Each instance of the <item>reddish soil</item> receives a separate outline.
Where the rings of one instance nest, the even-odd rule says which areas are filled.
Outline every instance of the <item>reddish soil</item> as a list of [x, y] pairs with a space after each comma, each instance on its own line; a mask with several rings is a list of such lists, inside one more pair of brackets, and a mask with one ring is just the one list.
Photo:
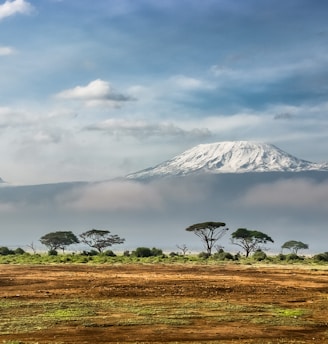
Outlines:
[[[0, 342], [40, 343], [328, 343], [328, 268], [260, 266], [224, 265], [144, 265], [140, 264], [128, 265], [64, 265], [0, 265], [0, 309], [5, 321], [20, 324], [9, 331], [0, 327]], [[39, 327], [32, 321], [37, 312], [51, 305], [57, 311], [70, 302], [85, 305], [98, 303], [92, 314], [81, 314], [77, 320], [68, 317], [67, 321], [55, 321], [42, 327], [42, 316]], [[149, 318], [145, 317], [146, 312], [133, 313], [133, 309], [141, 305], [148, 305]], [[175, 318], [161, 319], [165, 314], [159, 314], [163, 308], [169, 313], [171, 308], [175, 310]], [[104, 307], [109, 302], [117, 308], [109, 314]], [[153, 305], [158, 310], [153, 312], [149, 305]], [[124, 322], [128, 317], [132, 323]], [[180, 315], [185, 321], [179, 322]], [[24, 322], [32, 324], [24, 327]], [[198, 314], [197, 303], [200, 310]], [[131, 303], [131, 315], [129, 308]]]

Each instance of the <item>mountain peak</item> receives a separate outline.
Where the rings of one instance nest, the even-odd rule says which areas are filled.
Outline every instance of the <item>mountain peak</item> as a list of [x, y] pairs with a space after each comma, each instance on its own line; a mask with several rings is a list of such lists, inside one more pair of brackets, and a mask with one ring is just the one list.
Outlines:
[[249, 141], [225, 141], [206, 144], [200, 144], [186, 151], [181, 154], [154, 167], [130, 174], [126, 177], [132, 179], [144, 179], [152, 177], [179, 176], [206, 173], [216, 174], [221, 173], [236, 173], [259, 172], [274, 172], [278, 171], [295, 172], [315, 170], [328, 171], [328, 164], [319, 164], [296, 158], [271, 144]]

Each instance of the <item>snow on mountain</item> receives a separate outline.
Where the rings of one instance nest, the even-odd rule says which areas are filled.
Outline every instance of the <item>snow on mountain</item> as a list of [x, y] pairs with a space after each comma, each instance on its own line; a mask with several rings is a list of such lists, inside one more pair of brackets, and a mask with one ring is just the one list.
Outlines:
[[151, 177], [182, 176], [194, 174], [201, 174], [205, 173], [209, 174], [230, 173], [265, 172], [290, 172], [313, 171], [328, 171], [328, 163], [319, 164], [299, 159], [285, 152], [271, 144], [246, 141], [226, 141], [207, 144], [201, 144], [190, 149], [177, 156], [158, 165], [126, 176], [129, 179], [146, 179]]

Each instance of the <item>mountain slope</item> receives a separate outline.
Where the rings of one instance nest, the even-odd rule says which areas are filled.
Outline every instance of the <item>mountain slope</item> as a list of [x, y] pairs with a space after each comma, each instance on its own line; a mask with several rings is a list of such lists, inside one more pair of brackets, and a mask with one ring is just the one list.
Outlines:
[[126, 176], [129, 179], [145, 179], [153, 177], [178, 176], [197, 174], [239, 173], [256, 172], [290, 172], [313, 171], [328, 171], [328, 164], [319, 164], [299, 159], [270, 144], [245, 141], [226, 141], [208, 144], [201, 144], [190, 149], [177, 156], [158, 165]]

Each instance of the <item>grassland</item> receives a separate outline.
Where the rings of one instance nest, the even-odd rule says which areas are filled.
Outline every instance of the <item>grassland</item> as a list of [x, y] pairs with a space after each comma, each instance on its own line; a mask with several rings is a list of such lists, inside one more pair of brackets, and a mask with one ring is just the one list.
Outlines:
[[0, 342], [7, 343], [201, 343], [323, 343], [328, 342], [328, 267], [323, 265], [315, 268], [311, 265], [288, 265], [212, 263], [152, 263], [148, 260], [129, 264], [119, 263], [93, 264], [2, 264], [0, 272], [0, 307], [1, 311]]

